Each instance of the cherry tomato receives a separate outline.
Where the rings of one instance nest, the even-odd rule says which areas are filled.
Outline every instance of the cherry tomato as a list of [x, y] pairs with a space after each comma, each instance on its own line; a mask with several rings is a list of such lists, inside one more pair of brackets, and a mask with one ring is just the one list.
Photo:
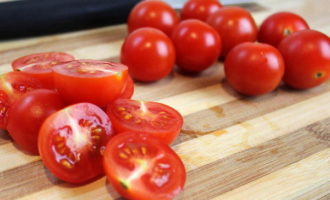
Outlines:
[[58, 64], [74, 60], [74, 57], [66, 53], [60, 52], [44, 52], [46, 53], [41, 53], [29, 55], [18, 58], [12, 62], [12, 68], [17, 71], [21, 71], [27, 73], [28, 73], [41, 81], [45, 86], [46, 87], [51, 89], [54, 88], [52, 67]]
[[194, 19], [198, 19], [202, 21], [206, 21], [209, 16], [218, 10], [223, 7], [221, 3], [217, 0], [188, 0], [184, 5], [182, 10], [181, 13], [181, 19], [183, 19], [183, 20], [192, 18]]
[[169, 144], [174, 141], [177, 136], [180, 132], [183, 122], [182, 116], [177, 111], [170, 107], [166, 105], [160, 103], [152, 102], [145, 102], [127, 99], [119, 99], [114, 102], [108, 106], [107, 113], [117, 134], [126, 131], [143, 132], [152, 135], [161, 139], [165, 143]]
[[270, 45], [266, 44], [246, 42], [236, 46], [230, 51], [225, 60], [224, 68], [226, 77], [229, 83], [234, 89], [243, 94], [251, 96], [264, 94], [270, 92], [276, 88], [279, 84], [282, 78], [284, 71], [284, 61], [280, 53], [277, 49]]
[[121, 52], [121, 62], [128, 66], [130, 75], [134, 79], [147, 82], [159, 80], [167, 76], [171, 72], [175, 62], [175, 51], [172, 42], [165, 34], [158, 30], [153, 28], [140, 28], [129, 35], [126, 39], [122, 47]]
[[119, 97], [122, 90], [125, 85], [128, 76], [127, 67], [121, 64], [102, 61], [88, 60], [75, 60], [64, 64], [53, 67], [54, 73], [54, 79], [55, 87], [59, 92], [62, 98], [68, 103], [89, 102], [97, 105], [101, 107], [105, 106], [113, 100]]
[[25, 93], [35, 89], [45, 88], [45, 86], [38, 80], [28, 74], [27, 74], [20, 72], [9, 72], [4, 74], [0, 75], [0, 128], [5, 129], [6, 129], [8, 117], [8, 111], [12, 104], [17, 100]]
[[112, 138], [107, 145], [104, 157], [104, 168], [109, 181], [120, 194], [126, 198], [133, 200], [171, 200], [183, 189], [186, 177], [186, 174], [184, 166], [181, 160], [171, 148], [157, 139], [147, 134], [132, 132], [126, 132], [117, 135]]
[[250, 13], [246, 10], [239, 7], [229, 6], [220, 9], [211, 15], [206, 21], [217, 30], [222, 40], [222, 56], [225, 57], [232, 48], [238, 44], [245, 42], [254, 42], [257, 38], [257, 34], [258, 30], [255, 22], [253, 18]]
[[11, 136], [14, 140], [21, 148], [29, 153], [34, 154], [38, 154], [38, 146], [37, 144], [39, 129], [44, 120], [51, 114], [59, 110], [64, 107], [64, 105], [58, 93], [52, 90], [40, 89], [36, 89], [25, 94], [14, 103], [11, 107], [9, 111], [9, 115], [7, 129]]
[[133, 96], [134, 90], [134, 82], [130, 76], [128, 75], [126, 83], [127, 84], [123, 87], [122, 92], [118, 98], [129, 99]]
[[144, 27], [152, 27], [160, 30], [170, 36], [173, 29], [179, 22], [179, 18], [174, 9], [168, 4], [162, 1], [158, 0], [145, 0], [147, 1], [142, 1], [135, 6], [130, 13], [128, 19], [128, 31], [131, 32], [139, 28]]
[[289, 12], [279, 12], [270, 16], [264, 20], [260, 28], [258, 35], [258, 40], [261, 42], [270, 44], [276, 47], [278, 46], [282, 39], [291, 34], [298, 31], [302, 30], [309, 29], [309, 27], [307, 23], [303, 18], [296, 14]]
[[330, 75], [330, 39], [324, 34], [314, 30], [304, 30], [292, 34], [283, 39], [279, 45], [279, 49], [282, 54], [285, 61], [285, 72], [283, 80], [288, 85], [294, 88], [299, 89], [305, 89], [314, 87], [319, 85], [329, 79]]
[[203, 22], [199, 20], [191, 19], [182, 21], [174, 30], [172, 36], [172, 40], [175, 47], [176, 55], [176, 64], [181, 68], [187, 71], [195, 72], [199, 72], [206, 69], [212, 65], [216, 61], [220, 55], [221, 51], [221, 39], [217, 32], [214, 28]]
[[113, 132], [112, 129], [111, 123], [107, 115], [98, 107], [89, 103], [80, 103], [72, 105], [50, 115], [41, 126], [39, 134], [38, 143], [39, 151], [42, 159], [45, 165], [56, 177], [67, 182], [74, 183], [82, 183], [90, 180], [104, 173], [102, 163], [102, 159], [105, 147]]

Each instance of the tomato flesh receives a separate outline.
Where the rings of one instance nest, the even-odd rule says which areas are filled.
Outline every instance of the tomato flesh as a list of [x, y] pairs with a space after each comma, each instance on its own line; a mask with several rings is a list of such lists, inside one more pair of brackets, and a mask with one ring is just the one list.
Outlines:
[[138, 101], [127, 99], [118, 99], [108, 106], [107, 111], [108, 116], [112, 122], [116, 133], [119, 133], [127, 131], [142, 132], [152, 135], [159, 138], [164, 142], [168, 144], [172, 143], [180, 132], [183, 123], [183, 119], [180, 113], [168, 106], [160, 103], [154, 102], [148, 102]]
[[51, 172], [57, 177], [65, 181], [73, 183], [83, 183], [103, 174], [102, 159], [106, 144], [112, 135], [113, 133], [111, 123], [106, 114], [98, 107], [89, 103], [82, 103], [69, 106], [53, 114], [47, 118], [40, 129], [38, 141], [38, 145], [40, 154], [44, 163]]
[[53, 72], [52, 67], [59, 64], [70, 61], [74, 60], [73, 56], [66, 53], [60, 52], [45, 52], [43, 53], [33, 54], [25, 56], [18, 58], [12, 62], [12, 66], [13, 70], [20, 71], [27, 73], [41, 81], [45, 86], [46, 88], [50, 88], [50, 89], [54, 88], [53, 77]]
[[54, 79], [55, 87], [59, 92], [63, 99], [68, 103], [72, 103], [87, 102], [95, 104], [101, 107], [105, 106], [112, 101], [120, 96], [123, 89], [126, 83], [128, 75], [128, 71], [126, 66], [121, 64], [103, 61], [87, 60], [77, 60], [65, 63], [65, 64], [54, 66]]
[[186, 177], [186, 174], [184, 166], [181, 160], [171, 148], [157, 139], [147, 134], [132, 132], [126, 132], [115, 136], [110, 140], [106, 148], [104, 158], [104, 168], [109, 181], [120, 194], [126, 198], [134, 200], [168, 200], [172, 199], [183, 189]]

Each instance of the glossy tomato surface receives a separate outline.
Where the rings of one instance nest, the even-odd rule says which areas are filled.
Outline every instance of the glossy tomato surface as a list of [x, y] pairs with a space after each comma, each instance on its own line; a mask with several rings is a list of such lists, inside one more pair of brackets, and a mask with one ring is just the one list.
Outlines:
[[50, 115], [42, 125], [39, 133], [38, 144], [40, 154], [45, 165], [55, 176], [62, 180], [72, 183], [82, 183], [90, 180], [104, 173], [102, 163], [102, 159], [106, 144], [112, 135], [113, 133], [111, 123], [107, 115], [98, 107], [89, 103], [81, 103], [72, 105]]
[[0, 75], [0, 128], [5, 129], [6, 129], [8, 117], [8, 111], [12, 104], [20, 98], [23, 94], [32, 90], [37, 89], [45, 88], [44, 84], [38, 80], [28, 74], [27, 74], [20, 72], [10, 72]]
[[152, 135], [156, 137], [161, 139], [163, 142], [168, 144], [172, 143], [180, 132], [183, 123], [183, 119], [180, 113], [174, 109], [164, 104], [159, 103], [155, 102], [145, 102], [127, 99], [119, 99], [114, 102], [108, 106], [107, 111], [108, 116], [109, 116], [114, 128], [117, 133], [128, 131], [141, 132]]
[[186, 173], [183, 163], [173, 150], [169, 146], [157, 139], [146, 134], [133, 132], [126, 132], [115, 136], [109, 141], [109, 142], [106, 148], [104, 158], [104, 168], [109, 181], [116, 190], [124, 197], [133, 200], [171, 200], [183, 189], [186, 177]]
[[76, 60], [60, 65], [58, 65], [53, 68], [54, 72], [54, 81], [55, 87], [58, 91], [63, 99], [68, 103], [72, 103], [87, 102], [95, 104], [101, 107], [105, 106], [113, 100], [119, 97], [126, 83], [128, 75], [128, 71], [126, 66], [121, 64], [102, 61], [90, 60]]
[[206, 21], [209, 16], [218, 10], [223, 7], [221, 3], [217, 0], [188, 0], [184, 5], [184, 6], [181, 12], [181, 18], [182, 20], [189, 19], [198, 19], [202, 21]]
[[272, 46], [267, 44], [255, 43], [246, 42], [236, 46], [229, 53], [225, 60], [224, 68], [226, 77], [229, 83], [234, 89], [243, 94], [251, 96], [260, 95], [270, 92], [276, 88], [279, 84], [282, 78], [284, 71], [284, 61], [280, 53], [277, 49]]
[[255, 22], [251, 14], [246, 10], [239, 7], [229, 6], [220, 9], [214, 13], [207, 19], [207, 23], [209, 24], [217, 30], [222, 40], [222, 57], [226, 56], [231, 49], [235, 46], [241, 43], [246, 42], [251, 42], [256, 41], [257, 37], [258, 30]]
[[314, 87], [319, 85], [329, 79], [330, 73], [330, 41], [329, 37], [324, 34], [314, 30], [304, 30], [292, 34], [283, 39], [279, 46], [279, 49], [282, 54], [285, 61], [285, 72], [283, 80], [288, 85], [293, 88], [300, 89], [305, 89]]
[[119, 96], [118, 98], [130, 99], [133, 96], [134, 92], [134, 82], [129, 74], [127, 78], [126, 84], [122, 90], [122, 92]]
[[260, 28], [258, 35], [258, 41], [270, 44], [276, 47], [278, 46], [282, 39], [291, 34], [295, 32], [307, 29], [309, 29], [309, 27], [306, 21], [300, 16], [296, 14], [289, 12], [280, 12], [273, 14], [266, 18], [263, 22]]
[[221, 51], [221, 39], [219, 35], [215, 29], [209, 25], [199, 20], [193, 19], [189, 19], [181, 22], [174, 30], [172, 36], [172, 40], [175, 47], [176, 55], [176, 64], [181, 68], [187, 71], [194, 72], [199, 72], [206, 69], [212, 65], [217, 60], [220, 55]]
[[170, 5], [163, 1], [157, 0], [146, 0], [142, 1], [135, 6], [130, 13], [128, 19], [128, 27], [129, 33], [139, 28], [146, 27], [152, 27], [158, 29], [162, 31], [166, 34], [170, 36], [173, 29], [179, 22], [179, 18], [174, 9]]
[[28, 92], [21, 97], [14, 103], [12, 105], [9, 111], [9, 115], [7, 129], [10, 135], [18, 145], [22, 149], [29, 153], [34, 154], [38, 154], [38, 136], [39, 130], [43, 122], [48, 116], [64, 107], [64, 104], [61, 99], [57, 92], [52, 90], [42, 89], [38, 89]]
[[146, 82], [155, 81], [159, 80], [167, 76], [171, 72], [175, 62], [175, 50], [171, 40], [163, 33], [157, 29], [151, 28], [140, 28], [129, 35], [126, 39], [121, 49], [121, 62], [129, 67], [129, 73], [133, 79]]
[[12, 62], [12, 66], [13, 70], [20, 71], [27, 73], [33, 76], [41, 81], [46, 87], [51, 89], [54, 88], [52, 67], [59, 64], [70, 61], [74, 60], [73, 56], [66, 53], [60, 52], [45, 52], [43, 53], [32, 54], [18, 58]]

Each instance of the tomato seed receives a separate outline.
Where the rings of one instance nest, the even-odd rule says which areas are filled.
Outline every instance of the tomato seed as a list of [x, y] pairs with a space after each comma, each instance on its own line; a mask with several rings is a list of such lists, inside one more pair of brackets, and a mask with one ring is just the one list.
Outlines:
[[63, 166], [66, 168], [71, 169], [73, 168], [73, 165], [66, 159], [62, 159], [60, 162], [62, 165]]

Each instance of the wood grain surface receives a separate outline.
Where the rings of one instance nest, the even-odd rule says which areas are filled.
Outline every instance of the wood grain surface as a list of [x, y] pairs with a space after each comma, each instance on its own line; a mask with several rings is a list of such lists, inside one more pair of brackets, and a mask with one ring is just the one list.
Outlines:
[[[184, 116], [184, 124], [181, 134], [172, 146], [182, 159], [187, 169], [187, 180], [184, 191], [175, 199], [196, 200], [325, 200], [330, 200], [330, 81], [314, 89], [301, 91], [293, 90], [281, 85], [276, 91], [260, 97], [250, 98], [239, 95], [229, 87], [224, 77], [223, 63], [219, 62], [198, 76], [193, 77], [174, 72], [169, 77], [151, 84], [136, 83], [134, 99], [158, 101], [174, 107]], [[85, 185], [78, 186], [70, 185], [55, 178], [44, 166], [38, 156], [26, 155], [16, 147], [7, 132], [1, 131], [0, 136], [0, 200], [15, 199], [74, 199], [85, 200], [122, 199], [107, 182], [105, 177]], [[17, 57], [32, 53], [48, 51], [65, 51], [79, 58], [86, 58], [118, 61], [121, 44], [126, 34], [126, 25], [118, 25], [93, 30], [0, 42], [0, 73], [10, 71], [10, 62]], [[330, 35], [330, 0], [292, 0], [288, 1], [260, 0], [248, 7], [259, 25], [269, 14], [282, 10], [295, 12], [303, 16], [313, 28]]]

